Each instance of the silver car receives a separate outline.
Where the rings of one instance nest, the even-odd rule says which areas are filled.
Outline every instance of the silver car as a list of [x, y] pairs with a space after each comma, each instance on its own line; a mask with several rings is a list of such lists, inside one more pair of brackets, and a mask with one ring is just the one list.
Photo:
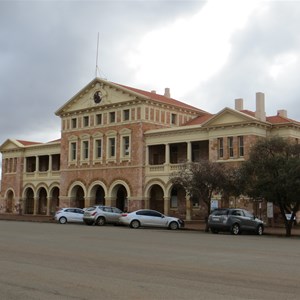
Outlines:
[[148, 209], [142, 209], [130, 213], [126, 213], [122, 214], [119, 220], [120, 224], [127, 225], [132, 228], [147, 227], [163, 227], [168, 228], [173, 230], [178, 229], [184, 227], [184, 221], [178, 218], [166, 216], [157, 211]]
[[61, 224], [65, 224], [69, 222], [73, 222], [82, 223], [83, 221], [84, 210], [80, 208], [61, 208], [63, 209], [59, 209], [55, 214], [54, 219], [60, 223]]
[[223, 209], [215, 209], [210, 215], [208, 219], [208, 226], [212, 233], [217, 233], [223, 231], [228, 231], [235, 235], [248, 231], [249, 232], [253, 232], [259, 235], [262, 235], [264, 230], [264, 225], [263, 221], [255, 217], [253, 214], [246, 210], [242, 209], [233, 209], [225, 208]]
[[105, 225], [106, 223], [117, 224], [119, 223], [119, 218], [123, 212], [119, 209], [115, 207], [99, 205], [97, 206], [93, 206], [86, 209], [84, 213], [83, 220], [86, 225], [93, 225], [93, 224], [101, 226]]

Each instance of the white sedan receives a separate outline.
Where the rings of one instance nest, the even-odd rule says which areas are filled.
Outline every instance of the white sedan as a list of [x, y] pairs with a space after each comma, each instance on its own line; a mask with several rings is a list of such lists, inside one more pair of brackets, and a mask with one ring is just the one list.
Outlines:
[[57, 211], [54, 217], [54, 219], [60, 223], [61, 224], [65, 224], [69, 222], [72, 222], [83, 223], [83, 220], [84, 210], [80, 208], [62, 208]]
[[168, 228], [173, 230], [178, 229], [184, 227], [184, 221], [178, 218], [166, 216], [157, 211], [148, 209], [143, 209], [128, 213], [123, 213], [119, 219], [119, 223], [121, 224], [130, 226], [131, 228], [148, 227], [163, 227]]

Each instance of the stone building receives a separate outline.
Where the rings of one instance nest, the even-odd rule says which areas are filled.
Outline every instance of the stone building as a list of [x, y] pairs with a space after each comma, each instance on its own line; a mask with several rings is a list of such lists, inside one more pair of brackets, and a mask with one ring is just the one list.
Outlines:
[[[45, 143], [40, 143], [10, 139], [6, 140], [0, 147], [2, 155], [2, 176], [0, 200], [2, 212], [13, 213], [52, 215], [60, 207], [85, 207], [96, 204], [102, 204], [115, 206], [125, 211], [132, 211], [139, 208], [149, 208], [158, 210], [166, 214], [178, 216], [188, 220], [203, 218], [203, 207], [198, 199], [189, 199], [182, 188], [172, 185], [169, 178], [171, 173], [177, 170], [184, 162], [195, 162], [201, 159], [207, 159], [225, 164], [237, 164], [247, 159], [251, 145], [260, 137], [276, 135], [297, 140], [300, 136], [300, 123], [288, 118], [286, 110], [279, 110], [276, 116], [266, 116], [264, 93], [256, 93], [256, 112], [243, 109], [243, 99], [235, 99], [235, 109], [225, 107], [215, 115], [171, 98], [170, 91], [167, 87], [163, 96], [153, 91], [149, 92], [107, 81], [97, 77], [56, 111], [61, 120], [61, 139]], [[238, 203], [227, 203], [227, 205], [238, 205]]]

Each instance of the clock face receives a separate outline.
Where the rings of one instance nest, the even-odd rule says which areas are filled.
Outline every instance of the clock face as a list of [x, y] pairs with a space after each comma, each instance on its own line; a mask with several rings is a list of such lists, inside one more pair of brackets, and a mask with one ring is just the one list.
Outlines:
[[98, 92], [95, 92], [94, 97], [93, 95], [94, 101], [95, 103], [99, 104], [100, 103], [102, 99], [102, 95], [100, 91], [96, 91]]

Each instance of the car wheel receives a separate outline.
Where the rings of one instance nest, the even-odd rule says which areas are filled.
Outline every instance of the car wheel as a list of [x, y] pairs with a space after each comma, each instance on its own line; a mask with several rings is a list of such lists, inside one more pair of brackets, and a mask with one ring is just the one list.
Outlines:
[[105, 218], [103, 217], [99, 217], [96, 221], [96, 225], [100, 226], [104, 226], [106, 222]]
[[263, 234], [263, 230], [264, 230], [262, 225], [259, 225], [257, 228], [257, 235], [262, 235]]
[[134, 220], [130, 223], [130, 227], [136, 229], [140, 227], [140, 222], [138, 220]]
[[169, 224], [169, 229], [173, 230], [177, 230], [179, 226], [177, 222], [174, 221]]
[[219, 232], [217, 229], [211, 228], [211, 232], [215, 234], [218, 234]]
[[236, 223], [232, 225], [231, 232], [233, 235], [237, 235], [240, 234], [240, 228], [239, 224]]
[[67, 219], [65, 217], [61, 217], [59, 220], [59, 223], [62, 224], [66, 224], [67, 223]]

